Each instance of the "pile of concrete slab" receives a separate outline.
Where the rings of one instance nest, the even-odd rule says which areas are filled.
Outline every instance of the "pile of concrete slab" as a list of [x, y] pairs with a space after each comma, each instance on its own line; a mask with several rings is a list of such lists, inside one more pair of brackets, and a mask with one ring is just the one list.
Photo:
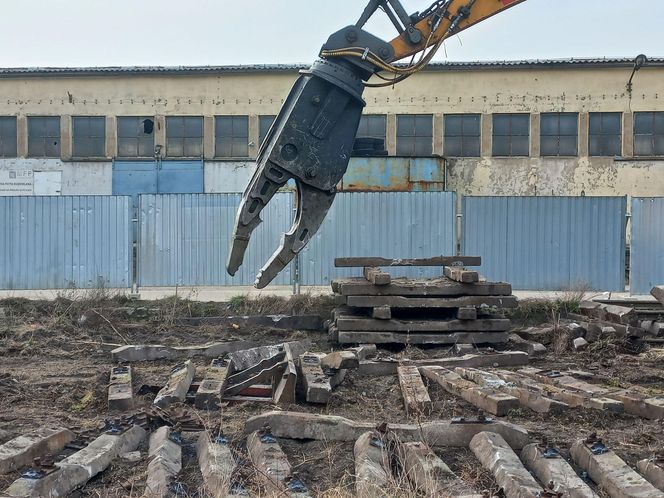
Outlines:
[[[500, 313], [506, 308], [514, 308], [518, 305], [510, 284], [482, 281], [477, 271], [467, 270], [463, 266], [478, 266], [482, 263], [480, 257], [438, 257], [426, 259], [339, 258], [334, 261], [337, 267], [363, 267], [363, 277], [340, 279], [332, 282], [332, 288], [340, 304], [336, 309], [328, 329], [330, 339], [341, 344], [365, 343], [430, 344], [495, 344], [506, 343], [509, 338], [510, 321]], [[439, 266], [443, 274], [439, 277], [426, 279], [394, 278], [381, 267]]]

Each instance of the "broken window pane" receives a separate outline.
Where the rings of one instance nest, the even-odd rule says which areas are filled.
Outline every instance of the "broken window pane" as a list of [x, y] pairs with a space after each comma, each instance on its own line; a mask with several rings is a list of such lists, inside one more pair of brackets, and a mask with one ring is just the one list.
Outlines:
[[154, 121], [152, 117], [117, 117], [118, 141], [118, 157], [152, 157], [155, 155], [154, 136]]

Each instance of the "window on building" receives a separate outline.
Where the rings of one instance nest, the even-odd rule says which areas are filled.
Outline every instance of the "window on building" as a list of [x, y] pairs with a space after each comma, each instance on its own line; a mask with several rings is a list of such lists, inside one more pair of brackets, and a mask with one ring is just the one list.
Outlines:
[[492, 152], [493, 156], [529, 156], [529, 148], [530, 114], [495, 114], [493, 117], [493, 141]]
[[363, 115], [361, 118], [356, 136], [356, 138], [371, 138], [382, 139], [385, 143], [386, 135], [386, 115]]
[[622, 117], [621, 113], [590, 113], [589, 146], [589, 152], [590, 156], [614, 156], [621, 155], [622, 151]]
[[634, 154], [638, 156], [664, 156], [664, 112], [637, 112], [634, 118]]
[[0, 157], [17, 157], [17, 130], [16, 117], [12, 116], [2, 116], [0, 119]]
[[265, 139], [268, 133], [271, 126], [276, 118], [276, 116], [272, 115], [263, 115], [259, 117], [259, 147], [261, 146]]
[[540, 152], [542, 156], [576, 156], [578, 153], [578, 113], [541, 113], [540, 136]]
[[118, 117], [117, 127], [118, 129], [118, 157], [152, 157], [155, 155], [154, 134], [154, 119], [151, 117]]
[[410, 156], [430, 156], [432, 153], [433, 131], [433, 115], [399, 115], [397, 118], [397, 155]]
[[480, 121], [481, 118], [479, 114], [465, 114], [461, 115], [446, 115], [444, 118], [444, 155], [452, 157], [480, 157], [480, 138], [481, 134]]
[[166, 157], [201, 157], [203, 154], [203, 117], [179, 116], [168, 116], [166, 119]]
[[106, 118], [97, 116], [93, 117], [77, 116], [72, 118], [72, 155], [77, 158], [94, 157], [106, 157], [106, 143], [105, 139], [106, 133]]
[[36, 117], [30, 116], [28, 119], [28, 157], [48, 157], [55, 158], [60, 157], [60, 116]]
[[215, 119], [215, 155], [218, 157], [248, 157], [248, 116], [217, 116]]

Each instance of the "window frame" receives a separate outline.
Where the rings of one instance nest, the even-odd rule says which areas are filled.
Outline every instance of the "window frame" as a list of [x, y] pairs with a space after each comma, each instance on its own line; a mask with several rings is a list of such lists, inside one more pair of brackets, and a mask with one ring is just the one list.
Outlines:
[[[221, 159], [246, 159], [250, 158], [249, 143], [249, 115], [216, 115], [214, 118], [215, 157]], [[226, 137], [220, 133], [221, 123], [230, 120], [231, 128], [231, 137]], [[247, 126], [241, 126], [242, 130], [246, 131], [246, 135], [234, 135], [236, 122], [245, 121]], [[230, 154], [220, 154], [220, 148], [230, 145]], [[236, 146], [240, 147], [241, 151], [247, 150], [245, 154], [234, 154]]]
[[[72, 129], [71, 135], [72, 139], [72, 158], [81, 159], [91, 158], [96, 159], [108, 157], [106, 147], [107, 143], [106, 136], [106, 116], [78, 115], [72, 117], [71, 127]], [[76, 131], [76, 122], [81, 119], [91, 120], [101, 120], [103, 131], [101, 136], [92, 135], [82, 136], [77, 139]], [[102, 154], [91, 154], [87, 155], [83, 154], [77, 154], [77, 140], [87, 140], [92, 144], [95, 139], [99, 139], [102, 139]], [[92, 145], [90, 147], [92, 150]]]
[[[588, 153], [589, 157], [614, 157], [622, 155], [623, 141], [623, 113], [619, 111], [614, 112], [593, 112], [589, 113], [588, 128]], [[611, 154], [606, 153], [604, 145], [607, 145], [603, 142], [599, 153], [593, 151], [593, 137], [610, 137], [612, 136], [617, 137], [618, 139], [618, 152]], [[613, 132], [609, 133], [604, 131], [604, 118], [608, 116], [618, 116], [618, 132]], [[593, 117], [600, 117], [600, 132], [593, 132]]]
[[[165, 157], [176, 159], [201, 158], [204, 156], [204, 117], [193, 115], [171, 115], [165, 117], [165, 125], [166, 129], [165, 138]], [[171, 134], [175, 125], [175, 120], [182, 120], [181, 134]], [[191, 123], [198, 120], [198, 126], [195, 133], [187, 130], [187, 123]], [[190, 147], [193, 143], [199, 150], [199, 154], [191, 154], [187, 153], [188, 143]], [[175, 140], [183, 153], [177, 154], [171, 152], [171, 148], [176, 145]]]
[[[481, 141], [482, 132], [481, 113], [453, 113], [443, 115], [444, 128], [443, 133], [443, 154], [449, 157], [472, 158], [477, 158], [481, 157], [481, 150], [482, 146]], [[476, 135], [474, 130], [470, 133], [466, 133], [467, 120], [470, 118], [477, 120], [477, 128]], [[461, 119], [461, 131], [457, 134], [451, 132], [452, 127], [450, 122], [455, 119]], [[459, 146], [461, 153], [460, 155], [453, 154], [449, 154], [448, 150], [453, 148], [451, 142], [457, 139], [460, 141]], [[472, 146], [467, 143], [472, 139], [476, 139], [478, 144], [472, 144], [473, 150], [467, 152], [466, 148]]]
[[[433, 125], [434, 118], [433, 114], [398, 114], [396, 117], [397, 124], [396, 129], [396, 152], [397, 156], [412, 157], [428, 157], [433, 155]], [[412, 128], [411, 126], [412, 134], [402, 134], [401, 131], [404, 125], [402, 120], [407, 120], [413, 119]], [[426, 123], [429, 128], [428, 134], [418, 134], [418, 121], [421, 123]], [[418, 144], [426, 144], [427, 151], [420, 153], [417, 151]], [[408, 142], [412, 142], [408, 148], [411, 151], [405, 151], [404, 140]]]
[[[531, 157], [531, 127], [530, 123], [531, 117], [531, 113], [497, 113], [492, 115], [492, 157]], [[514, 118], [524, 119], [527, 125], [527, 134], [514, 134]], [[515, 138], [525, 137], [527, 145], [525, 153], [514, 153], [515, 142]], [[509, 118], [508, 133], [497, 132], [497, 119]], [[508, 152], [504, 154], [497, 152], [497, 138], [508, 139], [507, 146]]]
[[[579, 113], [575, 112], [549, 112], [540, 114], [540, 157], [578, 157], [579, 153]], [[562, 134], [560, 125], [561, 117], [572, 117], [573, 115], [575, 119], [575, 134]], [[545, 133], [543, 124], [545, 119], [551, 117], [557, 117], [557, 133], [553, 134], [549, 134]], [[561, 153], [561, 138], [568, 138], [573, 136], [574, 140], [574, 153]], [[545, 152], [544, 139], [553, 137], [557, 138], [557, 153], [553, 153]]]
[[[62, 153], [61, 140], [61, 116], [45, 115], [36, 115], [32, 116], [27, 116], [28, 131], [27, 135], [28, 149], [27, 158], [61, 158]], [[37, 137], [31, 137], [31, 127], [37, 120], [49, 120], [53, 123], [58, 123], [55, 127], [57, 131], [57, 135], [50, 135], [48, 130], [44, 134]], [[32, 147], [37, 139], [43, 142], [43, 154], [39, 153], [36, 153]], [[53, 139], [57, 139], [56, 143], [51, 146], [47, 145], [47, 141], [51, 141]], [[55, 147], [56, 151], [49, 153], [50, 147]], [[48, 124], [45, 126], [48, 128]]]
[[[117, 138], [116, 153], [118, 158], [127, 159], [135, 158], [138, 159], [155, 158], [155, 138], [156, 120], [154, 116], [138, 115], [133, 115], [131, 116], [118, 116], [116, 124]], [[121, 131], [121, 123], [127, 119], [135, 119], [137, 125], [144, 123], [144, 121], [148, 119], [153, 122], [153, 128], [152, 133], [143, 135], [150, 138], [151, 142], [151, 149], [149, 155], [141, 155], [141, 145], [143, 138], [138, 134], [130, 136], [122, 136]], [[121, 154], [122, 146], [122, 142], [125, 140], [136, 140], [136, 155], [129, 155]]]
[[[4, 116], [0, 116], [0, 158], [14, 158], [18, 157], [18, 141], [17, 116]], [[13, 148], [9, 148], [11, 153], [7, 154], [6, 149], [8, 140], [11, 139], [11, 134], [5, 134], [4, 131], [7, 128], [12, 128], [12, 126], [6, 126], [8, 122], [13, 122]]]
[[[646, 111], [642, 112], [634, 112], [634, 119], [633, 131], [634, 155], [636, 157], [664, 157], [664, 145], [661, 146], [661, 152], [657, 153], [658, 144], [657, 140], [664, 144], [664, 111]], [[645, 115], [651, 115], [652, 121], [652, 126], [649, 133], [637, 133], [638, 122], [638, 118]], [[640, 153], [636, 150], [638, 149], [639, 137], [648, 137], [650, 141], [650, 148], [652, 153], [648, 154]], [[661, 132], [658, 128], [657, 118], [661, 117]]]

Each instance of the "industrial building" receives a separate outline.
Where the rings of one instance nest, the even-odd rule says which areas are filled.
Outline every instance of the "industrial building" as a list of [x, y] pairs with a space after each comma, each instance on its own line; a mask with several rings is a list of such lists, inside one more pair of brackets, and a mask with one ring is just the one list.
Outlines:
[[[647, 196], [664, 195], [664, 106], [664, 59], [652, 59], [635, 75], [631, 92], [626, 88], [635, 62], [630, 59], [565, 60], [459, 63], [436, 63], [396, 87], [365, 91], [366, 111], [357, 136], [383, 138], [389, 156], [353, 158], [341, 190], [447, 190], [469, 195], [614, 195]], [[243, 192], [262, 140], [302, 66], [270, 65], [262, 66], [55, 68], [0, 68], [0, 195], [46, 195]]]

